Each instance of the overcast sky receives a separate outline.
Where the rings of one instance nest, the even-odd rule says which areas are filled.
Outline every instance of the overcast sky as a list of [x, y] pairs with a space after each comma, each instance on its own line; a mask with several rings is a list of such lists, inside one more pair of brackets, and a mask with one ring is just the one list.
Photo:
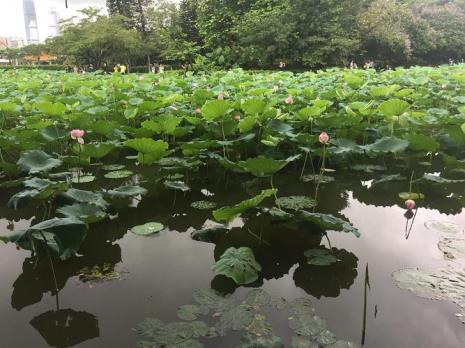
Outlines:
[[[1, 4], [0, 15], [0, 36], [5, 37], [11, 37], [22, 36], [24, 32], [24, 27], [23, 29], [24, 22], [20, 19], [23, 16], [22, 7], [23, 0], [0, 0]], [[35, 0], [36, 7], [36, 11], [44, 10], [48, 12], [52, 8], [56, 9], [59, 13], [61, 19], [67, 18], [76, 15], [77, 11], [83, 8], [91, 6], [105, 8], [105, 0], [68, 0], [68, 9], [65, 8], [65, 0]]]

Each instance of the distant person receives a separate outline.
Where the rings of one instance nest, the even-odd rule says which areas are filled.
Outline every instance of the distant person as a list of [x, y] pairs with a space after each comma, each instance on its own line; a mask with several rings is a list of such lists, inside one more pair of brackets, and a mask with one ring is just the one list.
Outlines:
[[152, 65], [151, 68], [151, 72], [155, 74], [157, 73], [158, 66], [156, 63]]
[[79, 68], [76, 64], [73, 68], [73, 72], [75, 73], [79, 73]]
[[282, 69], [286, 68], [286, 63], [281, 61], [279, 64], [279, 68]]
[[159, 65], [159, 69], [158, 69], [160, 74], [164, 73], [164, 68], [165, 68], [163, 64], [161, 64]]
[[354, 60], [351, 60], [350, 65], [349, 63], [349, 67], [351, 70], [358, 69], [358, 66]]
[[119, 73], [120, 71], [120, 65], [118, 64], [116, 64], [113, 69], [114, 71], [114, 73]]
[[120, 73], [122, 74], [126, 74], [127, 69], [126, 65], [122, 64], [121, 66], [120, 64]]

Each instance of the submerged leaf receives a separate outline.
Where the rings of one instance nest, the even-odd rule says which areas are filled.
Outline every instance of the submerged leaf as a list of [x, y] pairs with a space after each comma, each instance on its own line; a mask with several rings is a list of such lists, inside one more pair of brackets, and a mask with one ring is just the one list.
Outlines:
[[306, 251], [305, 252], [304, 254], [307, 258], [307, 263], [312, 265], [323, 266], [327, 266], [337, 262], [340, 261], [338, 258], [331, 254], [330, 250], [326, 249], [310, 249]]

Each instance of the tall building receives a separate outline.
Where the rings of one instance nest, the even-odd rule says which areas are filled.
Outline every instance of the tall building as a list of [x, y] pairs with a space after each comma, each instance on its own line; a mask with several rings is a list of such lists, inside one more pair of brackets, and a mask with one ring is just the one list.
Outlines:
[[26, 40], [28, 44], [34, 44], [39, 43], [39, 30], [36, 11], [35, 4], [35, 0], [23, 0], [23, 6], [24, 20], [26, 36]]

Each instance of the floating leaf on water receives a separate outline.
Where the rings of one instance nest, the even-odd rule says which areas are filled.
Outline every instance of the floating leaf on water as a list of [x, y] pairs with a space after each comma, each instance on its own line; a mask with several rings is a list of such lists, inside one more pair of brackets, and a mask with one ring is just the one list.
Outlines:
[[335, 181], [335, 178], [331, 176], [314, 174], [309, 174], [301, 177], [301, 181], [306, 182], [311, 182], [316, 183], [320, 182], [320, 184], [330, 183], [331, 182]]
[[304, 254], [307, 258], [307, 263], [312, 265], [323, 266], [327, 266], [337, 262], [340, 261], [338, 258], [331, 254], [331, 251], [327, 249], [310, 249], [306, 251], [305, 252]]
[[81, 282], [88, 283], [95, 283], [106, 282], [116, 280], [121, 280], [122, 278], [121, 273], [115, 270], [115, 265], [107, 263], [101, 265], [97, 265], [90, 267], [85, 267], [79, 270], [77, 274]]
[[211, 289], [202, 289], [194, 291], [193, 296], [195, 301], [202, 306], [212, 309], [217, 310], [222, 310], [234, 307], [235, 305], [233, 301], [228, 297], [223, 297], [217, 292]]
[[133, 175], [133, 172], [128, 170], [118, 170], [116, 171], [111, 171], [105, 174], [104, 177], [108, 179], [122, 179], [127, 178], [132, 175]]
[[262, 289], [254, 289], [247, 293], [246, 298], [245, 296], [244, 304], [254, 307], [261, 307], [266, 306], [270, 303], [271, 299], [271, 297], [267, 292]]
[[252, 323], [246, 328], [247, 332], [254, 335], [254, 336], [261, 337], [271, 336], [273, 333], [273, 329], [269, 322], [267, 321], [265, 316], [261, 314], [255, 314], [253, 318]]
[[280, 338], [274, 335], [267, 337], [260, 337], [249, 334], [247, 334], [241, 337], [240, 342], [239, 348], [283, 348], [284, 346]]
[[200, 210], [210, 210], [216, 208], [217, 204], [214, 202], [202, 200], [203, 201], [198, 201], [191, 203], [191, 207]]
[[441, 240], [440, 240], [438, 244], [438, 248], [443, 252], [445, 257], [448, 259], [465, 259], [465, 239], [445, 238]]
[[165, 323], [158, 319], [148, 318], [139, 324], [137, 328], [138, 332], [144, 337], [154, 342], [154, 346], [174, 346], [179, 347], [184, 342], [188, 341], [195, 336], [192, 323], [181, 322]]
[[100, 207], [105, 208], [108, 206], [108, 202], [105, 201], [100, 193], [95, 193], [91, 191], [80, 190], [72, 188], [63, 193], [63, 196], [74, 201], [82, 203], [86, 203], [96, 205]]
[[217, 241], [229, 231], [229, 230], [226, 226], [219, 224], [217, 225], [216, 225], [199, 230], [197, 230], [191, 233], [191, 238], [198, 241], [208, 242], [212, 242], [214, 243]]
[[281, 297], [282, 298], [272, 298], [270, 302], [270, 306], [275, 309], [280, 310], [280, 311], [285, 309], [288, 307], [288, 303], [286, 299]]
[[215, 273], [223, 275], [232, 279], [238, 284], [248, 284], [253, 282], [258, 279], [258, 274], [261, 270], [261, 266], [256, 261], [252, 250], [247, 247], [243, 247], [237, 248], [231, 247], [226, 250], [212, 268]]
[[440, 176], [431, 174], [424, 174], [424, 176], [416, 181], [423, 181], [435, 183], [440, 184], [450, 184], [465, 183], [465, 179], [457, 180], [444, 178]]
[[131, 228], [131, 232], [137, 235], [145, 236], [160, 232], [164, 229], [164, 227], [161, 223], [155, 222], [151, 222], [143, 225], [137, 226]]
[[311, 208], [315, 207], [317, 205], [317, 201], [316, 200], [306, 196], [291, 196], [287, 197], [280, 197], [276, 200], [276, 204], [281, 207], [287, 209], [298, 211], [299, 210]]
[[145, 188], [138, 186], [123, 186], [107, 191], [104, 193], [110, 196], [118, 198], [125, 198], [132, 197], [140, 195], [144, 195], [148, 192]]
[[439, 289], [440, 280], [434, 273], [418, 269], [405, 269], [401, 270], [395, 271], [392, 275], [397, 285], [401, 289], [408, 290], [412, 292], [416, 295], [423, 298], [430, 299], [443, 299], [444, 297]]
[[378, 165], [364, 164], [358, 164], [353, 166], [352, 165], [351, 169], [357, 171], [362, 171], [368, 173], [373, 173], [377, 171], [385, 171], [387, 168], [383, 166]]
[[217, 331], [221, 336], [225, 336], [228, 330], [235, 330], [233, 331], [243, 330], [250, 325], [253, 319], [253, 312], [246, 308], [242, 306], [235, 306], [223, 312], [219, 321], [216, 326]]
[[116, 171], [121, 170], [125, 168], [125, 165], [117, 164], [108, 164], [110, 165], [106, 165], [102, 166], [102, 170], [107, 171]]
[[77, 176], [73, 177], [72, 182], [75, 184], [85, 183], [89, 183], [95, 181], [96, 177], [92, 175], [85, 175], [81, 176]]
[[295, 333], [299, 335], [311, 337], [316, 335], [323, 331], [326, 327], [325, 321], [316, 315], [311, 314], [307, 313], [305, 314], [299, 314], [289, 317], [289, 326]]
[[318, 348], [320, 347], [318, 343], [311, 339], [307, 337], [301, 336], [293, 336], [292, 339], [291, 344], [291, 348]]
[[186, 185], [183, 181], [170, 181], [168, 180], [164, 182], [164, 184], [165, 186], [172, 189], [177, 190], [184, 192], [186, 192], [190, 190], [190, 187]]
[[430, 230], [445, 234], [455, 234], [462, 233], [464, 232], [464, 228], [454, 223], [440, 221], [430, 220], [425, 223], [425, 227]]
[[179, 307], [177, 311], [177, 315], [180, 319], [188, 321], [193, 321], [197, 319], [199, 315], [204, 315], [208, 314], [209, 310], [209, 308], [205, 306], [191, 305], [184, 305]]
[[420, 193], [408, 192], [401, 192], [400, 191], [399, 196], [402, 200], [421, 200], [425, 198], [424, 194]]
[[312, 303], [310, 299], [304, 298], [298, 298], [291, 301], [288, 306], [290, 312], [294, 315], [306, 315], [313, 314], [315, 310]]
[[336, 343], [337, 339], [335, 335], [330, 331], [326, 329], [325, 329], [316, 336], [316, 341], [324, 346], [325, 346]]
[[304, 220], [314, 223], [318, 225], [323, 229], [328, 230], [342, 231], [348, 233], [353, 233], [357, 237], [361, 236], [358, 230], [352, 224], [347, 221], [329, 214], [315, 213], [310, 213], [306, 211], [300, 211], [300, 217]]

